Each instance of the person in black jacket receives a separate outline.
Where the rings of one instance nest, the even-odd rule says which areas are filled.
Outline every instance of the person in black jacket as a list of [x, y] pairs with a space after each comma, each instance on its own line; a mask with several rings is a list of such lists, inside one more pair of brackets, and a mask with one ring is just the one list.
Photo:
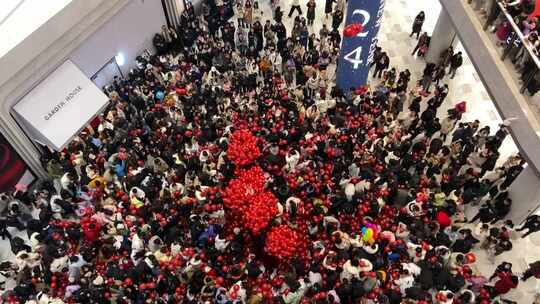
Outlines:
[[413, 22], [412, 31], [409, 37], [413, 36], [413, 34], [417, 34], [416, 35], [417, 40], [418, 40], [420, 33], [422, 29], [423, 24], [425, 20], [425, 14], [422, 10], [415, 18], [415, 19]]
[[333, 9], [333, 4], [337, 1], [335, 0], [326, 0], [325, 6], [325, 10], [326, 18], [328, 18], [328, 15], [332, 13]]
[[335, 29], [339, 29], [343, 21], [344, 17], [344, 13], [340, 10], [336, 10], [332, 15], [332, 28]]
[[524, 238], [530, 234], [535, 232], [540, 231], [540, 216], [533, 214], [526, 218], [525, 222], [522, 226], [522, 227], [516, 229], [516, 231], [522, 231], [526, 229], [529, 229], [526, 233], [522, 235], [522, 238]]
[[484, 223], [488, 223], [495, 219], [496, 218], [495, 209], [494, 211], [492, 205], [488, 203], [484, 203], [480, 208], [477, 213], [469, 222], [472, 223], [479, 219], [480, 219], [480, 221]]
[[522, 276], [522, 280], [525, 281], [529, 279], [529, 278], [533, 276], [537, 277], [540, 276], [540, 260], [529, 264], [529, 268], [525, 270], [525, 271]]
[[387, 54], [386, 52], [383, 52], [380, 57], [375, 64], [375, 70], [373, 76], [374, 77], [381, 78], [382, 74], [384, 70], [388, 69], [390, 63], [390, 59]]
[[427, 63], [424, 69], [422, 77], [422, 86], [423, 90], [427, 93], [430, 93], [429, 90], [433, 81], [434, 73], [435, 73], [436, 65], [433, 63]]
[[463, 62], [462, 52], [457, 52], [450, 60], [450, 67], [449, 74], [451, 79], [453, 79], [455, 76], [457, 69], [462, 66]]

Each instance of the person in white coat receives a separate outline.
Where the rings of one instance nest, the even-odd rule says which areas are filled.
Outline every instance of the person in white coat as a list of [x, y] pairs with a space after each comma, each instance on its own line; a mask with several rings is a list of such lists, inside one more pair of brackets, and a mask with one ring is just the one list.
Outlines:
[[406, 294], [406, 290], [414, 285], [414, 278], [412, 274], [410, 274], [408, 270], [402, 270], [398, 279], [393, 282], [399, 287], [399, 288], [402, 295], [405, 296]]
[[298, 209], [301, 202], [301, 201], [299, 198], [295, 197], [290, 197], [286, 200], [285, 205], [285, 211], [290, 214], [294, 213], [293, 212], [294, 209], [296, 213]]
[[296, 168], [300, 159], [300, 154], [297, 150], [293, 149], [287, 153], [285, 158], [286, 160], [286, 170], [289, 172], [295, 172], [296, 170]]
[[291, 18], [295, 10], [299, 12], [298, 13], [301, 17], [302, 13], [302, 12], [300, 4], [300, 0], [292, 0], [291, 3], [291, 7], [289, 12], [288, 17]]
[[350, 182], [348, 182], [345, 186], [344, 190], [347, 201], [351, 202], [352, 201], [354, 196], [356, 192], [356, 189], [354, 184]]
[[16, 270], [20, 272], [26, 269], [31, 269], [39, 265], [41, 259], [39, 254], [33, 252], [29, 253], [23, 250], [23, 251], [18, 252], [15, 258], [15, 263], [17, 266], [18, 270]]
[[224, 252], [229, 244], [229, 241], [223, 238], [221, 238], [219, 234], [217, 234], [214, 241], [216, 249], [220, 252]]
[[63, 272], [64, 269], [68, 267], [69, 258], [67, 255], [54, 259], [52, 262], [50, 266], [50, 271], [54, 273], [57, 272]]
[[132, 241], [132, 256], [136, 255], [137, 253], [145, 249], [144, 243], [137, 234], [134, 234], [131, 241]]
[[440, 122], [441, 126], [440, 132], [441, 138], [445, 142], [447, 137], [453, 130], [457, 122], [457, 119], [451, 116], [448, 116], [445, 118]]
[[344, 263], [342, 267], [343, 269], [340, 275], [340, 280], [344, 282], [345, 279], [349, 281], [353, 278], [357, 278], [358, 280], [361, 271], [360, 270], [359, 260], [355, 259], [351, 260], [349, 259]]

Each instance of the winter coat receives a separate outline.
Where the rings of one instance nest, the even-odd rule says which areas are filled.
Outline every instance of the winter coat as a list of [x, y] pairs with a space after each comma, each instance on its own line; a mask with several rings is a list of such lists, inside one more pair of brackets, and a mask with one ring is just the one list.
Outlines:
[[517, 283], [516, 285], [512, 280], [511, 273], [502, 272], [498, 274], [499, 279], [495, 284], [494, 286], [496, 290], [497, 294], [505, 294], [511, 290], [512, 289], [517, 287]]

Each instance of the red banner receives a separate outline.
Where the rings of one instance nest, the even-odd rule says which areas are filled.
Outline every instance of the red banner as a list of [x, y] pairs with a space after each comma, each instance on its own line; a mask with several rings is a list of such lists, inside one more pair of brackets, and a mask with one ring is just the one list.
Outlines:
[[26, 164], [12, 146], [7, 141], [5, 137], [0, 134], [0, 193], [10, 190], [14, 190], [18, 184], [18, 186], [27, 186], [35, 180], [35, 177], [28, 168]]
[[532, 12], [530, 16], [532, 17], [536, 16], [540, 16], [540, 0], [536, 0], [535, 7], [534, 11]]

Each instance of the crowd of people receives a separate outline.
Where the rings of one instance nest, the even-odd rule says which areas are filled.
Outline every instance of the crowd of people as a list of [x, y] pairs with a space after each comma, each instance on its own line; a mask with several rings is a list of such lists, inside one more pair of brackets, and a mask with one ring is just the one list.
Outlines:
[[[509, 135], [504, 123], [495, 131], [477, 121], [463, 121], [464, 102], [444, 113], [439, 107], [447, 101], [448, 85], [436, 84], [432, 94], [412, 81], [410, 71], [374, 65], [385, 77], [372, 87], [338, 88], [327, 70], [336, 63], [340, 41], [339, 20], [315, 33], [311, 28], [309, 1], [305, 16], [296, 15], [292, 30], [283, 25], [277, 0], [273, 22], [256, 12], [258, 2], [235, 5], [238, 23], [224, 21], [216, 32], [209, 32], [207, 20], [188, 13], [183, 15], [184, 27], [181, 33], [166, 27], [154, 39], [158, 52], [137, 57], [137, 67], [125, 79], [117, 78], [106, 91], [111, 101], [109, 108], [63, 151], [50, 153], [45, 166], [52, 179], [34, 191], [21, 189], [0, 195], [0, 235], [10, 240], [14, 260], [0, 263], [4, 286], [13, 285], [1, 295], [4, 303], [391, 303], [446, 304], [503, 303], [500, 298], [520, 284], [509, 263], [502, 263], [489, 279], [476, 270], [473, 249], [485, 249], [491, 258], [511, 249], [515, 226], [505, 218], [512, 204], [507, 191], [525, 163], [518, 154], [499, 162], [499, 148]], [[540, 230], [540, 218], [529, 219], [519, 230], [529, 229], [526, 234]], [[523, 280], [540, 274], [538, 261], [523, 274]], [[335, 16], [340, 9], [338, 4], [327, 3], [326, 14]], [[478, 215], [468, 220], [465, 209], [479, 204]], [[290, 13], [303, 11], [295, 0]], [[207, 17], [219, 14], [209, 4]]]
[[[531, 96], [536, 94], [540, 89], [540, 78], [537, 65], [533, 57], [539, 55], [540, 51], [539, 31], [540, 27], [536, 10], [536, 1], [532, 0], [469, 0], [468, 2], [472, 4], [475, 9], [486, 18], [485, 28], [495, 33], [499, 45], [504, 47], [506, 55], [510, 58], [515, 67], [516, 71], [520, 74], [520, 80], [523, 82], [524, 92], [526, 88]], [[512, 21], [521, 33], [517, 35], [511, 23]], [[525, 48], [524, 43], [532, 50], [533, 55]], [[523, 40], [519, 37], [522, 36]]]
[[[450, 46], [441, 53], [438, 62], [427, 62], [422, 75], [421, 81], [422, 87], [425, 92], [430, 93], [430, 89], [433, 83], [438, 87], [440, 82], [448, 75], [453, 79], [457, 71], [463, 64], [463, 57], [461, 51], [455, 52], [453, 46]], [[431, 40], [431, 38], [426, 32], [422, 32], [422, 28], [426, 17], [425, 12], [421, 11], [415, 18], [413, 22], [410, 37], [416, 34], [417, 43], [411, 54], [420, 58], [424, 58], [427, 54]], [[376, 67], [375, 73], [381, 69]]]

